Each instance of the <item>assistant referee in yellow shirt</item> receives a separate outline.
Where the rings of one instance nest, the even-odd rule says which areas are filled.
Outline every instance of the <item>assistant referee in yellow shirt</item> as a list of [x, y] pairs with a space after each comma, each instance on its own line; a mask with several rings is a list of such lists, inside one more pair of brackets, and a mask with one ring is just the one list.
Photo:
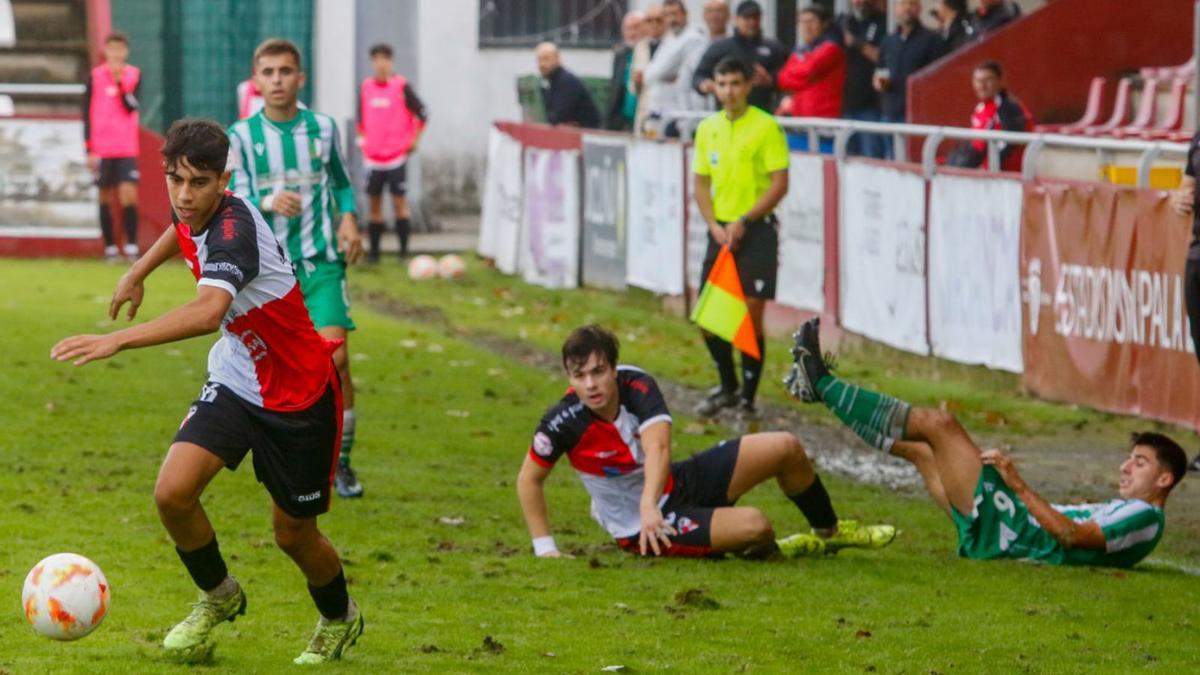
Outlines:
[[[732, 250], [758, 341], [760, 355], [765, 359], [763, 316], [766, 301], [775, 297], [778, 256], [778, 222], [772, 212], [787, 192], [789, 159], [785, 135], [775, 119], [766, 111], [747, 104], [752, 85], [750, 65], [733, 57], [721, 60], [714, 69], [716, 93], [723, 109], [703, 120], [696, 130], [693, 161], [694, 193], [700, 211], [708, 225], [708, 245], [701, 278], [706, 279], [723, 245]], [[764, 362], [742, 354], [742, 381], [740, 392], [730, 342], [704, 331], [704, 339], [717, 368], [721, 382], [696, 409], [698, 416], [711, 417], [722, 409], [737, 406], [743, 421], [756, 420], [755, 397]]]

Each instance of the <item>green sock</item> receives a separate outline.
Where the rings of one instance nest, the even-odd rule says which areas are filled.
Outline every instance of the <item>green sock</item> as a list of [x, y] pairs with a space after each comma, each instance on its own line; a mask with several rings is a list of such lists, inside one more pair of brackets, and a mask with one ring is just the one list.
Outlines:
[[872, 391], [847, 383], [832, 375], [826, 375], [817, 384], [817, 390], [826, 406], [855, 433], [872, 447], [887, 452], [895, 441], [902, 439], [911, 407], [909, 404], [887, 395]]

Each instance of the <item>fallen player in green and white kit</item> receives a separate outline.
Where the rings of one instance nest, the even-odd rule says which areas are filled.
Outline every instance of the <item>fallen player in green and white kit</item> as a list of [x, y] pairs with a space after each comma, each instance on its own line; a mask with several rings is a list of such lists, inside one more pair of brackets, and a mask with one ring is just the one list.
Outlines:
[[997, 449], [981, 451], [950, 412], [915, 407], [903, 401], [844, 382], [833, 374], [820, 352], [818, 319], [811, 319], [795, 334], [794, 365], [785, 383], [792, 394], [804, 402], [821, 402], [867, 443], [880, 450], [907, 459], [917, 467], [933, 500], [951, 517], [958, 530], [959, 556], [975, 559], [1016, 558], [1050, 563], [1130, 568], [1150, 554], [1161, 539], [1165, 523], [1163, 507], [1170, 492], [1186, 474], [1187, 456], [1181, 447], [1165, 435], [1147, 432], [1132, 435], [1129, 457], [1120, 466], [1119, 498], [1101, 504], [1053, 505], [1028, 486], [1009, 457]]

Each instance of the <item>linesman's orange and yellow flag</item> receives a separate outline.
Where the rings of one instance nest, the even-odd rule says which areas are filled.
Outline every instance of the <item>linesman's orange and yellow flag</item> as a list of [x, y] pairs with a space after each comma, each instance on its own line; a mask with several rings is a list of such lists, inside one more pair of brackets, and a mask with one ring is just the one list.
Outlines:
[[736, 348], [755, 359], [761, 359], [753, 326], [737, 271], [733, 255], [728, 248], [723, 246], [712, 268], [689, 320], [711, 333], [732, 343]]

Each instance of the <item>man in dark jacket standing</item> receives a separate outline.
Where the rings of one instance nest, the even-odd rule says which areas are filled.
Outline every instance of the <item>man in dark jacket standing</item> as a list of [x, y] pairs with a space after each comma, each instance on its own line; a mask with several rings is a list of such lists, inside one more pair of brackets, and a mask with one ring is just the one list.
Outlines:
[[568, 125], [586, 128], [598, 128], [600, 124], [600, 116], [594, 102], [582, 81], [576, 76], [561, 66], [559, 52], [557, 46], [549, 42], [543, 42], [536, 47], [537, 64], [542, 77], [541, 88], [547, 123], [553, 125]]
[[614, 52], [607, 107], [604, 118], [604, 128], [616, 131], [632, 131], [637, 105], [636, 89], [631, 82], [632, 72], [632, 59], [634, 46], [642, 39], [644, 30], [644, 16], [642, 12], [634, 10], [626, 13], [622, 22], [622, 43], [615, 48]]
[[[886, 34], [886, 17], [874, 8], [871, 0], [851, 0], [851, 11], [838, 17], [837, 22], [841, 29], [847, 57], [846, 75], [843, 96], [843, 118], [851, 120], [880, 122], [880, 106], [879, 93], [873, 88], [872, 80], [880, 54], [880, 46]], [[848, 154], [879, 158], [883, 158], [883, 141], [880, 135], [859, 133], [851, 136], [847, 148]]]
[[940, 5], [934, 12], [941, 26], [941, 30], [947, 53], [954, 52], [976, 38], [978, 34], [967, 10], [967, 0], [941, 0]]
[[752, 67], [752, 89], [749, 95], [749, 103], [767, 112], [774, 112], [777, 92], [775, 78], [789, 56], [789, 52], [780, 42], [763, 36], [761, 27], [762, 9], [757, 0], [744, 0], [737, 5], [734, 35], [711, 44], [702, 56], [693, 77], [693, 85], [697, 92], [706, 95], [715, 95], [714, 69], [717, 63], [730, 56]]
[[[944, 55], [944, 44], [939, 34], [924, 27], [919, 20], [920, 0], [895, 0], [896, 31], [886, 37], [882, 44], [879, 65], [874, 77], [874, 88], [881, 93], [882, 122], [902, 123], [906, 121], [906, 89], [909, 76]], [[891, 157], [891, 137], [884, 137], [885, 155]]]
[[977, 34], [985, 34], [998, 29], [1020, 16], [1020, 7], [1010, 0], [980, 0], [980, 6], [973, 18]]

